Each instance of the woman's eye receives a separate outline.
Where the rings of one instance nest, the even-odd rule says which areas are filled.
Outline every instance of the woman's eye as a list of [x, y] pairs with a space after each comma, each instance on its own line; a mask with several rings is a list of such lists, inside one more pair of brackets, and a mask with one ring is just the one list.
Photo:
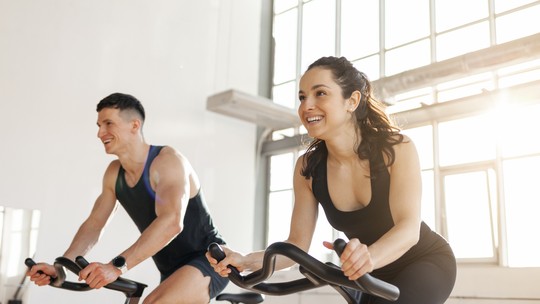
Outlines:
[[323, 91], [319, 91], [315, 94], [318, 96], [323, 96], [327, 94]]
[[298, 98], [300, 102], [305, 100], [305, 96], [299, 96]]

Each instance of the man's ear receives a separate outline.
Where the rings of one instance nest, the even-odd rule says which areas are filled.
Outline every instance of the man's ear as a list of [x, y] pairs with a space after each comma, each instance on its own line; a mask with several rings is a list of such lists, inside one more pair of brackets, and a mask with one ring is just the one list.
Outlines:
[[350, 97], [347, 102], [348, 104], [348, 111], [350, 112], [354, 112], [358, 106], [362, 97], [362, 94], [357, 90], [353, 92], [352, 93]]
[[132, 125], [132, 129], [134, 132], [138, 132], [140, 129], [141, 131], [142, 123], [141, 121], [142, 120], [134, 118], [136, 119], [133, 119], [131, 123]]

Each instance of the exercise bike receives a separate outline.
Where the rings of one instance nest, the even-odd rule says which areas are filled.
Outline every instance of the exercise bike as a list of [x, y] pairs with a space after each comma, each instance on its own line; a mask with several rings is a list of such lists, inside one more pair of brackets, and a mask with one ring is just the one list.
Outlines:
[[[261, 294], [281, 296], [326, 286], [332, 287], [350, 304], [359, 304], [354, 296], [357, 291], [377, 296], [394, 302], [399, 296], [399, 289], [393, 285], [366, 274], [354, 281], [348, 279], [343, 273], [339, 267], [331, 263], [322, 263], [291, 243], [278, 242], [271, 245], [265, 250], [262, 268], [244, 276], [234, 266], [228, 266], [231, 270], [229, 277], [230, 281], [241, 288]], [[265, 281], [271, 277], [275, 269], [275, 260], [278, 255], [285, 256], [296, 262], [299, 266], [299, 270], [305, 277], [287, 282], [269, 283]], [[208, 249], [212, 257], [219, 261], [225, 258], [224, 250], [216, 243], [211, 243]], [[347, 244], [343, 239], [337, 239], [334, 243], [334, 249], [339, 257]], [[254, 304], [260, 302], [245, 302]]]
[[[93, 290], [95, 290], [85, 283], [66, 281], [66, 269], [77, 275], [84, 268], [90, 264], [83, 256], [78, 256], [74, 262], [64, 257], [58, 257], [53, 264], [57, 273], [57, 277], [53, 279], [49, 285], [57, 288], [79, 292]], [[142, 283], [124, 278], [120, 277], [115, 281], [103, 287], [105, 288], [121, 292], [126, 296], [124, 304], [138, 304], [147, 285]], [[263, 296], [257, 293], [244, 292], [236, 294], [230, 293], [219, 294], [215, 300], [222, 301], [227, 301], [233, 304], [255, 304], [263, 301]], [[30, 258], [25, 259], [25, 265], [30, 268], [37, 264]]]

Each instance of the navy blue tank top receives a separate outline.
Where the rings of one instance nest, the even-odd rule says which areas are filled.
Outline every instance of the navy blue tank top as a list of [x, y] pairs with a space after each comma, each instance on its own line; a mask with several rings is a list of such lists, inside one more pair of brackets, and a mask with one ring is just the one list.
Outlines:
[[[180, 234], [176, 237], [165, 247], [152, 257], [161, 274], [167, 276], [173, 273], [177, 269], [185, 264], [194, 257], [202, 255], [206, 252], [208, 245], [213, 242], [220, 244], [225, 244], [217, 229], [215, 228], [203, 196], [202, 189], [197, 194], [189, 200], [184, 216], [183, 229]], [[156, 217], [155, 208], [155, 191], [150, 187], [149, 169], [152, 162], [164, 146], [150, 146], [150, 149], [141, 178], [133, 188], [128, 186], [125, 179], [125, 170], [121, 166], [117, 177], [115, 189], [117, 200], [119, 201], [136, 225], [141, 233], [149, 226]]]
[[[323, 158], [315, 169], [312, 184], [313, 193], [323, 208], [330, 224], [336, 229], [343, 232], [349, 239], [356, 238], [368, 246], [375, 242], [394, 226], [389, 202], [390, 176], [381, 154], [375, 163], [370, 163], [372, 197], [368, 205], [362, 209], [351, 211], [341, 211], [336, 208], [329, 195], [327, 179], [327, 159]], [[428, 225], [422, 221], [420, 229], [420, 237], [418, 243], [411, 248], [397, 260], [372, 272], [376, 277], [390, 279], [402, 269], [418, 258], [433, 253], [440, 253], [450, 249], [446, 240], [430, 229]]]

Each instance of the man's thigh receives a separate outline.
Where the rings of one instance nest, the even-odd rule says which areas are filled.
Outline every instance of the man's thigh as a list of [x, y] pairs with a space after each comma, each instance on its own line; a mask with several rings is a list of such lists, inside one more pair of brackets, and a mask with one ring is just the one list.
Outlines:
[[204, 276], [199, 269], [190, 265], [185, 265], [177, 270], [165, 280], [144, 299], [144, 304], [160, 303], [188, 304], [205, 304], [210, 302], [209, 289], [210, 277]]

